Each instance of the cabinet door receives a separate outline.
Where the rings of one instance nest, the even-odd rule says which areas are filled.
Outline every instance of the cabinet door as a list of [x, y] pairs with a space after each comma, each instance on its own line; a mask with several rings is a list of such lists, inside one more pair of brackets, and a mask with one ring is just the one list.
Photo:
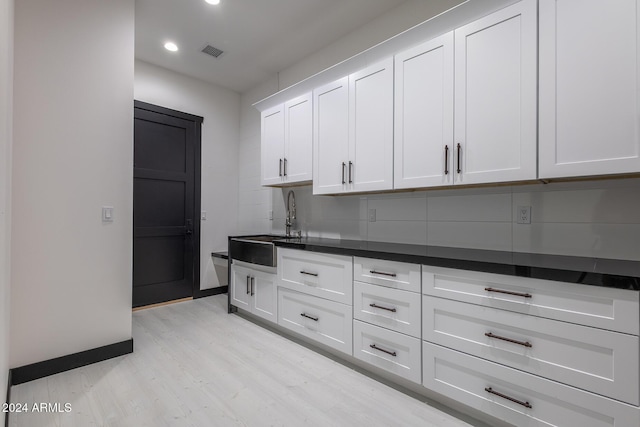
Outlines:
[[250, 278], [250, 273], [247, 269], [233, 265], [232, 264], [231, 281], [231, 304], [237, 307], [250, 311], [250, 289], [251, 285]]
[[638, 65], [639, 53], [638, 25], [640, 12], [637, 0], [600, 1], [596, 0], [541, 0], [539, 24], [540, 32], [540, 145], [539, 174], [541, 178], [547, 178], [640, 172], [639, 105]]
[[403, 52], [395, 56], [395, 99], [394, 142], [394, 188], [413, 188], [452, 184], [453, 124], [453, 77], [454, 73], [453, 42], [453, 31], [442, 36]]
[[536, 24], [537, 13], [535, 0], [524, 0], [455, 30], [455, 133], [455, 183], [465, 184], [535, 179], [537, 147], [536, 140], [537, 119], [536, 114], [536, 57], [537, 53]]
[[277, 185], [282, 184], [283, 179], [284, 145], [285, 130], [284, 119], [284, 110], [283, 105], [279, 105], [268, 110], [263, 111], [261, 115], [261, 185]]
[[349, 154], [348, 147], [348, 78], [346, 77], [318, 88], [313, 91], [314, 118], [313, 123], [313, 194], [325, 194], [338, 193], [346, 191], [346, 172]]
[[277, 322], [277, 304], [276, 281], [277, 275], [255, 271], [252, 274], [251, 290], [252, 302], [251, 311], [256, 315], [271, 321]]
[[288, 183], [292, 183], [308, 181], [312, 181], [312, 138], [313, 134], [312, 121], [312, 94], [309, 93], [285, 103], [284, 107], [285, 121], [285, 149], [283, 170], [284, 180]]
[[349, 76], [349, 138], [350, 164], [348, 169], [349, 181], [353, 183], [351, 191], [367, 191], [391, 189], [393, 185], [393, 58], [389, 58], [379, 63], [375, 64]]

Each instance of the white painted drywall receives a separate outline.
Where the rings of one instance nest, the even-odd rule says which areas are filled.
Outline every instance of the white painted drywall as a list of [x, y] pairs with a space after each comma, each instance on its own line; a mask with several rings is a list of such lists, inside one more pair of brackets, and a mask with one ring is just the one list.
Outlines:
[[240, 126], [240, 95], [230, 90], [188, 77], [136, 59], [135, 66], [135, 82], [134, 89], [135, 99], [203, 117], [202, 131], [201, 188], [201, 209], [207, 213], [207, 219], [201, 222], [201, 290], [226, 285], [227, 278], [217, 274], [210, 252], [227, 250], [227, 236], [236, 233], [238, 212], [238, 146]]
[[[13, 14], [14, 0], [0, 0], [0, 402], [6, 402], [6, 388], [9, 365], [10, 309], [10, 266], [11, 184], [12, 116], [12, 101], [13, 43]], [[0, 420], [4, 419], [4, 413]]]
[[[84, 0], [22, 0], [15, 3], [14, 102], [14, 131], [12, 187], [11, 332], [10, 366], [16, 367], [126, 340], [131, 338], [133, 105], [134, 53], [134, 0], [93, 1], [89, 4]], [[101, 223], [102, 205], [114, 206], [114, 223]]]

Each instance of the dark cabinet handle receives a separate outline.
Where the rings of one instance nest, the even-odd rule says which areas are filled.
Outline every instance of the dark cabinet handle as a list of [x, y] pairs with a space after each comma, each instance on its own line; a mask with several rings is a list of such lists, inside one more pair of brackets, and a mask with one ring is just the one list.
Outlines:
[[448, 165], [449, 151], [448, 145], [445, 145], [445, 165], [444, 174], [447, 175], [448, 175], [449, 171]]
[[344, 184], [346, 183], [345, 178], [345, 170], [346, 166], [345, 162], [342, 162], [342, 184]]
[[488, 332], [484, 334], [487, 336], [487, 337], [505, 341], [508, 342], [520, 345], [529, 348], [533, 347], [532, 346], [532, 344], [527, 341], [520, 341], [496, 335], [490, 332]]
[[281, 177], [283, 176], [282, 171], [283, 162], [282, 159], [279, 159], [279, 176]]
[[284, 160], [283, 174], [286, 178], [287, 175], [287, 160], [285, 157]]
[[349, 163], [349, 174], [348, 172], [349, 179], [349, 183], [353, 183], [352, 172], [353, 164], [350, 160]]
[[301, 316], [312, 320], [317, 322], [319, 319], [318, 317], [314, 317], [310, 316], [305, 313], [301, 313]]
[[312, 273], [304, 271], [300, 271], [300, 274], [308, 275], [316, 277], [318, 277], [318, 273]]
[[503, 290], [493, 288], [489, 287], [485, 287], [485, 291], [489, 292], [500, 293], [509, 295], [520, 296], [526, 298], [532, 298], [532, 295], [528, 293], [522, 293]]
[[461, 169], [461, 151], [462, 151], [460, 142], [457, 145], [457, 173], [460, 174], [462, 170]]
[[380, 306], [374, 303], [369, 304], [370, 307], [372, 307], [381, 309], [386, 310], [391, 312], [395, 312], [397, 311], [396, 308], [389, 308], [382, 306]]
[[500, 397], [518, 404], [530, 409], [532, 408], [532, 405], [527, 401], [524, 402], [501, 393], [495, 391], [490, 387], [486, 387], [485, 390], [489, 393], [496, 395]]
[[376, 346], [375, 344], [370, 344], [370, 347], [374, 349], [385, 353], [395, 357], [397, 356], [396, 352], [394, 350], [393, 352]]
[[396, 277], [398, 276], [394, 273], [390, 273], [377, 271], [375, 270], [370, 270], [370, 273], [373, 274], [383, 275], [391, 277]]
[[246, 280], [246, 294], [250, 294], [250, 276], [247, 275]]
[[251, 291], [250, 295], [253, 296], [255, 295], [255, 278], [253, 277], [252, 276], [250, 280], [251, 284]]

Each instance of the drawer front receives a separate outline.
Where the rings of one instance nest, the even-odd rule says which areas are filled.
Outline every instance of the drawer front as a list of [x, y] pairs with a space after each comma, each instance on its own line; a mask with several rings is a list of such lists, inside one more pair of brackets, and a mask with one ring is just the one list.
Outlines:
[[326, 254], [282, 248], [278, 248], [278, 263], [279, 285], [291, 289], [350, 305], [352, 304], [352, 285], [353, 273], [352, 258], [346, 256]]
[[347, 305], [300, 293], [283, 288], [278, 288], [278, 324], [284, 327], [352, 356], [352, 307]]
[[415, 292], [421, 292], [421, 265], [398, 262], [358, 257], [354, 257], [354, 280], [367, 283]]
[[400, 376], [413, 382], [420, 384], [422, 380], [421, 371], [421, 343], [419, 339], [385, 329], [356, 320], [353, 321], [354, 347], [353, 356], [384, 370]]
[[443, 347], [423, 342], [423, 383], [425, 387], [507, 422], [519, 426], [563, 426], [600, 427], [607, 426], [616, 427], [640, 425], [640, 408], [526, 373]]
[[639, 401], [640, 374], [638, 365], [640, 344], [638, 336], [629, 335], [501, 310], [423, 295], [423, 339], [438, 344], [580, 388], [637, 405]]
[[422, 267], [423, 294], [436, 296], [558, 320], [626, 333], [638, 335], [640, 330], [639, 297], [640, 293], [635, 291], [616, 289], [494, 274], [426, 266]]
[[422, 296], [418, 293], [399, 290], [358, 282], [354, 282], [354, 318], [415, 337], [421, 339], [421, 302]]

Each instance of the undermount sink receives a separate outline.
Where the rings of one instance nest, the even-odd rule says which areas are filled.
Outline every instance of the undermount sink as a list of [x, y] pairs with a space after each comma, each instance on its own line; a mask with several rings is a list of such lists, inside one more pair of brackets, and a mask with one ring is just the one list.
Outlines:
[[253, 236], [231, 237], [229, 247], [229, 257], [233, 260], [237, 260], [249, 263], [272, 267], [275, 267], [277, 259], [276, 252], [276, 248], [273, 242], [279, 240], [291, 239], [292, 237], [273, 235], [257, 235]]

